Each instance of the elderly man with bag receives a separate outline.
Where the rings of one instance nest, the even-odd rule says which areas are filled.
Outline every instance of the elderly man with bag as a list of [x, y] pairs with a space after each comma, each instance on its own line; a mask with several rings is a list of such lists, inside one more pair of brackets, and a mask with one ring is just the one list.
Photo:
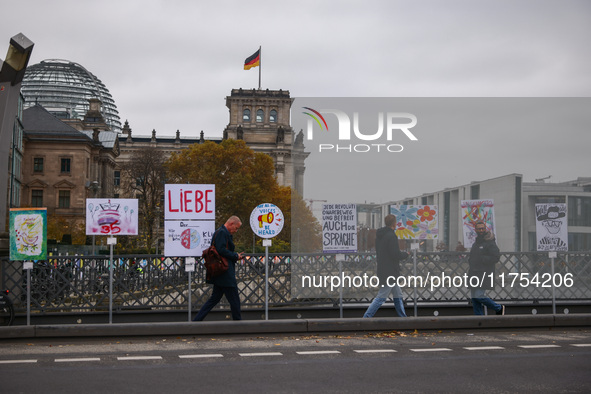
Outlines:
[[210, 297], [200, 309], [193, 321], [202, 321], [207, 315], [219, 302], [224, 295], [230, 304], [230, 306], [233, 320], [242, 320], [240, 306], [240, 301], [235, 273], [235, 265], [237, 261], [243, 258], [243, 253], [236, 253], [233, 241], [233, 234], [241, 227], [242, 223], [240, 219], [236, 216], [231, 216], [214, 234], [212, 241], [219, 255], [227, 259], [228, 263], [228, 269], [221, 275], [210, 278], [206, 283], [213, 284], [213, 290]]

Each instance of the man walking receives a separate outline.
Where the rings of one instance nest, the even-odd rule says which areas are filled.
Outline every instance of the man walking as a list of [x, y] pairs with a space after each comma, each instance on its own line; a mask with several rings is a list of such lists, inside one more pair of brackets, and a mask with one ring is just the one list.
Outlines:
[[494, 280], [495, 266], [500, 257], [500, 252], [492, 232], [487, 231], [484, 221], [477, 221], [475, 224], [475, 229], [477, 236], [475, 241], [470, 250], [469, 263], [469, 278], [478, 277], [481, 281], [484, 277], [484, 283], [479, 287], [471, 288], [471, 298], [475, 315], [484, 315], [483, 305], [494, 310], [497, 315], [505, 315], [505, 306], [498, 304], [491, 299], [485, 296], [485, 290], [493, 288], [490, 273]]
[[193, 321], [202, 321], [215, 305], [217, 305], [223, 296], [225, 296], [230, 305], [233, 320], [241, 320], [240, 302], [235, 273], [235, 265], [237, 261], [243, 258], [243, 253], [238, 253], [234, 252], [235, 248], [233, 241], [233, 234], [241, 227], [242, 223], [240, 219], [236, 216], [232, 216], [214, 233], [213, 242], [216, 249], [220, 255], [228, 260], [228, 270], [222, 274], [207, 281], [207, 283], [213, 284], [213, 290], [211, 295], [199, 311]]
[[[377, 275], [380, 281], [380, 288], [375, 298], [368, 308], [363, 317], [366, 318], [373, 317], [377, 311], [392, 292], [393, 295], [395, 309], [399, 317], [407, 317], [404, 307], [401, 289], [395, 282], [400, 273], [400, 261], [407, 258], [409, 254], [400, 251], [398, 240], [395, 232], [396, 224], [396, 217], [390, 214], [385, 217], [385, 226], [376, 231], [376, 239]], [[390, 287], [388, 281], [392, 284]]]

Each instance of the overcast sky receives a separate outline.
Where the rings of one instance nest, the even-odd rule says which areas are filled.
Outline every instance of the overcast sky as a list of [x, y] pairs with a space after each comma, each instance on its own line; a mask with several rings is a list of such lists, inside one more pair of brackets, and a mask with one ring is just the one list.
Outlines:
[[[0, 40], [0, 57], [4, 58], [10, 37], [21, 32], [35, 43], [30, 65], [45, 59], [65, 59], [81, 64], [99, 78], [109, 89], [117, 105], [122, 122], [128, 120], [135, 135], [149, 135], [154, 128], [158, 135], [174, 135], [177, 129], [185, 136], [198, 136], [202, 129], [207, 137], [220, 137], [229, 120], [225, 100], [233, 88], [257, 88], [259, 68], [243, 71], [244, 60], [262, 46], [262, 88], [289, 90], [295, 97], [591, 97], [591, 1], [545, 1], [541, 0], [511, 1], [438, 0], [430, 1], [401, 0], [367, 1], [265, 1], [103, 0], [94, 2], [75, 0], [4, 0], [1, 7]], [[479, 179], [478, 171], [453, 180], [453, 186]], [[589, 174], [589, 166], [579, 167], [563, 180]], [[532, 174], [529, 180], [546, 174]], [[424, 192], [438, 190], [426, 186]], [[521, 172], [517, 165], [513, 172]]]

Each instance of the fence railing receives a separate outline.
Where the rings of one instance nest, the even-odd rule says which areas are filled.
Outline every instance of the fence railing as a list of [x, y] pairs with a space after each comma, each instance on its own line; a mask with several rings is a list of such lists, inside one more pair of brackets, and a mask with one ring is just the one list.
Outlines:
[[[377, 291], [374, 282], [367, 282], [375, 273], [375, 255], [361, 253], [343, 255], [327, 254], [269, 255], [269, 306], [299, 306], [333, 302], [342, 295], [343, 303], [363, 303], [371, 301]], [[560, 253], [554, 260], [554, 275], [551, 271], [551, 261], [547, 253], [502, 253], [495, 275], [495, 287], [487, 294], [499, 301], [547, 301], [552, 299], [553, 291], [556, 300], [591, 301], [591, 252], [576, 252]], [[36, 263], [30, 273], [31, 287], [30, 309], [32, 313], [47, 312], [85, 312], [107, 310], [109, 306], [109, 257], [60, 256]], [[187, 310], [189, 282], [183, 259], [149, 255], [115, 256], [113, 260], [113, 310]], [[466, 254], [451, 252], [440, 253], [419, 253], [402, 263], [401, 277], [406, 282], [400, 283], [406, 299], [415, 299], [419, 302], [452, 302], [465, 301], [471, 296], [465, 281], [468, 265]], [[265, 305], [265, 255], [253, 254], [237, 265], [237, 278], [243, 308], [257, 308]], [[16, 311], [21, 313], [27, 309], [27, 276], [22, 263], [3, 258], [1, 262], [0, 288], [10, 290]], [[196, 307], [203, 304], [209, 296], [210, 286], [205, 283], [205, 270], [198, 257], [195, 269], [191, 276], [191, 301]], [[301, 279], [305, 276], [311, 279], [307, 282]]]

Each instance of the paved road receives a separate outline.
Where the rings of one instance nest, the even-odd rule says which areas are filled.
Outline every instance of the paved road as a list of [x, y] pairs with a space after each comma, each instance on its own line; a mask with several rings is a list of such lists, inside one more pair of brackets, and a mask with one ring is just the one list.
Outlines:
[[252, 336], [150, 337], [0, 340], [0, 391], [4, 393], [102, 393], [291, 392], [591, 392], [591, 329], [524, 329], [519, 330], [500, 330], [400, 332], [394, 331], [348, 334]]

